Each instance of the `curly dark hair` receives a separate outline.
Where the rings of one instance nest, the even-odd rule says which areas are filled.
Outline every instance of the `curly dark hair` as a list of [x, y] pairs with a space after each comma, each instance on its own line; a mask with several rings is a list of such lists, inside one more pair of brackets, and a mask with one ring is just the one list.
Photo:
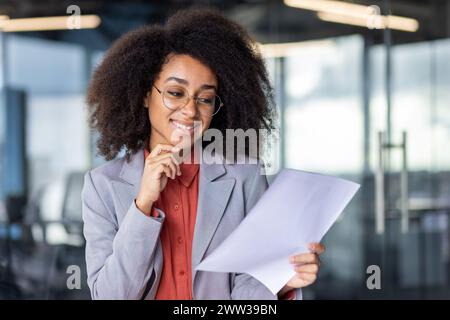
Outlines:
[[144, 99], [160, 72], [169, 54], [186, 54], [199, 60], [213, 70], [218, 80], [218, 94], [225, 105], [212, 119], [210, 127], [220, 130], [225, 138], [225, 129], [266, 129], [269, 134], [274, 128], [274, 118], [276, 114], [273, 101], [273, 92], [264, 62], [253, 40], [241, 26], [225, 17], [215, 9], [191, 9], [179, 10], [168, 19], [165, 25], [148, 25], [127, 33], [121, 37], [114, 43], [92, 75], [87, 94], [87, 102], [90, 113], [90, 125], [100, 133], [97, 145], [99, 153], [108, 160], [115, 158], [121, 150], [125, 150], [127, 158], [144, 146], [150, 134], [150, 123], [147, 110], [144, 106]]

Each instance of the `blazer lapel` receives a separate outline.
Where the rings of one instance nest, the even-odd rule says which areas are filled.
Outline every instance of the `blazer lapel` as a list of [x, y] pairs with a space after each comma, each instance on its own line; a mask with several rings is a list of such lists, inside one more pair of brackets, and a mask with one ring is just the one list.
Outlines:
[[118, 201], [121, 208], [120, 215], [117, 211], [117, 217], [119, 224], [120, 224], [132, 202], [137, 195], [139, 191], [140, 183], [142, 177], [144, 162], [144, 157], [143, 150], [139, 150], [136, 154], [132, 155], [130, 160], [128, 163], [125, 159], [121, 171], [119, 175], [119, 179], [112, 181], [113, 188], [119, 201]]
[[235, 184], [234, 178], [220, 180], [214, 181], [219, 177], [227, 173], [223, 164], [200, 164], [200, 170], [199, 193], [197, 214], [192, 249], [193, 279], [195, 274], [194, 269], [197, 264], [199, 264], [204, 255], [221, 219], [226, 207]]

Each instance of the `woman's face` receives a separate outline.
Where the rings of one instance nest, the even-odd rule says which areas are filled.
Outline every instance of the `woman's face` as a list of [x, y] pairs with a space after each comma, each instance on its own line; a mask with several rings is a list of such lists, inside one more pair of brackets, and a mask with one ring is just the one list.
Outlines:
[[[160, 143], [177, 145], [183, 148], [190, 147], [194, 141], [194, 130], [199, 138], [210, 125], [214, 108], [207, 108], [217, 93], [218, 84], [217, 77], [210, 68], [191, 56], [174, 54], [169, 56], [158, 77], [155, 81], [145, 100], [151, 125], [150, 149]], [[198, 104], [193, 97], [198, 97]]]

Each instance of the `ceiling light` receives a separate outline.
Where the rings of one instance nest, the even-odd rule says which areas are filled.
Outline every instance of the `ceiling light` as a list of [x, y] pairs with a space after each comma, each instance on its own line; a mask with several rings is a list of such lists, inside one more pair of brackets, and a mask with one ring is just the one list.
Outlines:
[[419, 26], [419, 22], [415, 19], [404, 17], [391, 15], [385, 16], [380, 14], [380, 9], [376, 6], [369, 6], [341, 1], [331, 0], [284, 0], [284, 3], [289, 6], [312, 11], [318, 12], [319, 19], [330, 22], [366, 27], [372, 29], [383, 29], [387, 28], [401, 31], [414, 32], [418, 30]]
[[0, 30], [4, 32], [17, 32], [36, 31], [59, 30], [68, 30], [72, 29], [69, 22], [73, 19], [79, 18], [79, 28], [77, 27], [76, 29], [83, 29], [96, 28], [100, 24], [101, 20], [99, 16], [95, 15], [80, 15], [79, 17], [69, 16], [40, 17], [34, 18], [9, 19], [1, 20], [0, 23]]

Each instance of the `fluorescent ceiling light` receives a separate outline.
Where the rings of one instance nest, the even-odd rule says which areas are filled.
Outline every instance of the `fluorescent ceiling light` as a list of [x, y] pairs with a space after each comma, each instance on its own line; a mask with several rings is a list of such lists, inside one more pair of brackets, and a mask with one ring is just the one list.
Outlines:
[[373, 17], [368, 16], [366, 17], [357, 17], [351, 16], [330, 14], [324, 12], [320, 12], [316, 14], [320, 19], [324, 21], [345, 24], [357, 26], [366, 27], [373, 29], [384, 29], [388, 28], [390, 29], [408, 32], [416, 32], [419, 27], [417, 20], [413, 19], [395, 16], [381, 16], [376, 19]]
[[289, 6], [298, 8], [306, 10], [317, 11], [321, 11], [330, 13], [341, 14], [367, 14], [367, 6], [340, 1], [330, 0], [284, 0], [284, 3]]
[[383, 29], [388, 28], [402, 31], [413, 32], [417, 31], [419, 27], [419, 22], [415, 19], [393, 15], [385, 16], [379, 14], [379, 8], [375, 6], [368, 6], [341, 1], [331, 0], [284, 0], [284, 3], [289, 6], [312, 11], [318, 12], [319, 19], [330, 22], [346, 24], [370, 28], [373, 29]]
[[95, 15], [80, 15], [79, 17], [69, 16], [40, 17], [34, 18], [8, 19], [0, 20], [0, 30], [4, 32], [18, 32], [35, 31], [58, 30], [71, 30], [70, 25], [70, 19], [74, 19], [79, 18], [79, 29], [83, 29], [96, 28], [100, 24], [101, 20], [99, 16]]

